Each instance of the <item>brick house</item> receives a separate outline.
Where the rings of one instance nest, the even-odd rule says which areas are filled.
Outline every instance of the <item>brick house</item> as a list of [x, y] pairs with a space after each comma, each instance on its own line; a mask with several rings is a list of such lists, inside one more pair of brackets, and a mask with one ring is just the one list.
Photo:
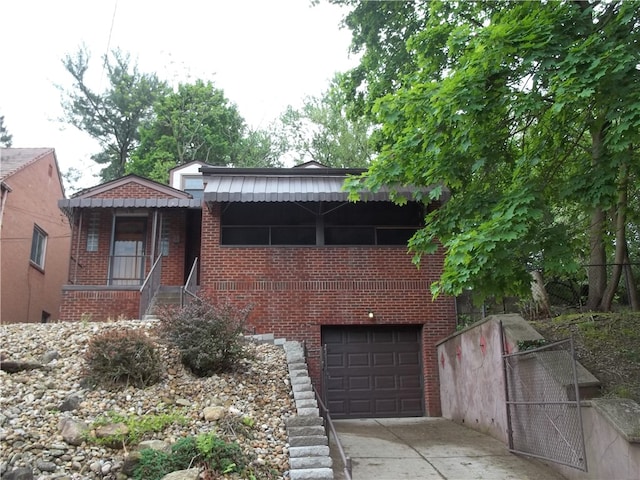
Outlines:
[[[241, 306], [251, 305], [249, 333], [272, 333], [279, 337], [306, 342], [310, 371], [335, 417], [440, 416], [438, 373], [435, 344], [455, 329], [455, 306], [453, 298], [441, 297], [433, 301], [428, 286], [440, 276], [443, 252], [424, 257], [420, 270], [414, 266], [405, 244], [410, 236], [421, 226], [426, 209], [439, 207], [412, 201], [401, 207], [390, 201], [388, 189], [365, 193], [361, 202], [350, 203], [341, 187], [346, 175], [362, 173], [360, 169], [332, 169], [311, 163], [292, 168], [230, 168], [199, 165], [200, 183], [192, 165], [171, 174], [173, 188], [131, 175], [90, 189], [60, 203], [73, 220], [72, 260], [68, 285], [63, 288], [62, 319], [75, 320], [86, 314], [96, 319], [139, 316], [140, 286], [158, 258], [162, 258], [161, 288], [184, 285], [198, 257], [200, 293], [214, 299], [229, 300]], [[189, 193], [184, 181], [175, 180], [182, 175], [193, 179]], [[401, 188], [398, 192], [411, 198], [411, 189]]]
[[52, 148], [1, 148], [0, 154], [0, 323], [58, 321], [61, 286], [65, 283], [70, 241], [70, 229], [68, 220], [56, 206], [58, 200], [65, 195], [55, 152]]

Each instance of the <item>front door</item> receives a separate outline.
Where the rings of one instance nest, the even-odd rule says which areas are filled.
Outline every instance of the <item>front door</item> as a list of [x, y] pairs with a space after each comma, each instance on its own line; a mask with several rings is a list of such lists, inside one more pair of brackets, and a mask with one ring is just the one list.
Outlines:
[[147, 221], [147, 217], [116, 217], [114, 227], [111, 263], [109, 283], [112, 285], [140, 285], [144, 278]]

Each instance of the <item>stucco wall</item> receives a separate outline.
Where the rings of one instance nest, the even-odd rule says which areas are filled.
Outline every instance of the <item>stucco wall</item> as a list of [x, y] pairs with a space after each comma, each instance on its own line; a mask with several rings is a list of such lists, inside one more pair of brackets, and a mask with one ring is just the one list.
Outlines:
[[[49, 322], [58, 320], [61, 295], [61, 286], [65, 283], [69, 258], [70, 232], [69, 222], [57, 206], [58, 200], [64, 196], [58, 173], [55, 157], [52, 151], [4, 180], [10, 187], [3, 215], [0, 248], [1, 269], [0, 278], [0, 323], [25, 322], [41, 322], [43, 311], [50, 314]], [[30, 263], [30, 256], [34, 224], [38, 225], [47, 235], [44, 268], [40, 269]]]
[[[317, 386], [321, 385], [320, 364], [321, 330], [322, 325], [412, 324], [423, 326], [423, 356], [426, 411], [428, 415], [440, 416], [440, 401], [435, 344], [455, 329], [455, 308], [453, 299], [443, 296], [433, 301], [428, 286], [439, 277], [443, 259], [442, 252], [424, 257], [420, 270], [413, 265], [405, 246], [389, 247], [248, 247], [220, 246], [219, 206], [210, 209], [203, 208], [201, 266], [201, 286], [204, 293], [215, 299], [229, 299], [239, 305], [253, 305], [249, 324], [255, 334], [270, 333], [293, 340], [306, 342], [309, 355], [309, 371]], [[368, 318], [369, 309], [374, 312], [374, 320]]]

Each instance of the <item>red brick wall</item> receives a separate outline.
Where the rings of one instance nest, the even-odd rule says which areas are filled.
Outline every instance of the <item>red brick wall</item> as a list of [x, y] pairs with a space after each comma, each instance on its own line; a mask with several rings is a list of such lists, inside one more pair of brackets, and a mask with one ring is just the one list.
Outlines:
[[78, 290], [63, 286], [62, 295], [62, 304], [60, 310], [60, 321], [78, 321], [82, 320], [93, 321], [102, 321], [124, 319], [139, 319], [139, 304], [140, 294], [137, 289], [117, 290], [108, 289], [93, 290]]
[[[390, 325], [409, 324], [423, 325], [423, 340], [425, 400], [427, 415], [440, 416], [438, 372], [435, 343], [455, 330], [455, 306], [452, 298], [440, 297], [433, 302], [429, 289], [430, 283], [437, 279], [442, 267], [443, 253], [424, 257], [420, 270], [413, 265], [405, 247], [246, 247], [220, 246], [219, 206], [214, 206], [211, 211], [203, 209], [201, 262], [201, 286], [205, 294], [215, 299], [229, 299], [241, 306], [249, 304], [253, 306], [249, 327], [257, 333], [271, 333], [292, 340], [305, 341], [308, 349], [310, 372], [315, 384], [320, 385], [320, 368], [319, 359], [321, 325], [386, 324]], [[367, 315], [371, 309], [375, 316], [373, 322]]]
[[146, 186], [138, 183], [132, 180], [131, 182], [125, 184], [108, 190], [92, 196], [92, 198], [135, 198], [139, 199], [148, 198], [152, 199], [167, 198], [167, 194]]
[[[78, 212], [74, 224], [72, 240], [68, 282], [74, 285], [107, 285], [109, 261], [113, 222], [113, 209], [86, 209]], [[163, 285], [182, 285], [184, 281], [185, 235], [185, 222], [186, 210], [177, 208], [160, 209], [165, 220], [169, 222], [170, 227], [169, 236], [169, 255], [163, 258], [163, 264], [162, 281]], [[97, 251], [87, 251], [87, 239], [92, 211], [99, 211], [99, 238]], [[151, 255], [153, 210], [149, 210], [147, 218], [147, 255]], [[149, 259], [146, 266], [147, 273], [151, 267]], [[156, 256], [158, 251], [156, 246]]]
[[[45, 152], [36, 160], [3, 180], [12, 189], [7, 195], [1, 225], [0, 240], [0, 323], [12, 323], [25, 322], [40, 323], [44, 312], [50, 313], [49, 322], [57, 321], [61, 298], [61, 287], [65, 283], [68, 266], [70, 242], [70, 228], [68, 219], [58, 207], [58, 202], [64, 195], [58, 172], [58, 168], [54, 151]], [[39, 268], [30, 262], [30, 257], [34, 224], [47, 234], [44, 264], [44, 268]]]
[[[113, 225], [114, 212], [119, 214], [147, 212], [147, 226], [146, 253], [149, 257], [144, 270], [147, 274], [152, 266], [150, 256], [152, 252], [154, 209], [124, 209], [99, 208], [95, 209], [76, 209], [71, 244], [71, 259], [68, 275], [68, 283], [75, 286], [108, 286], [109, 262]], [[61, 320], [78, 320], [83, 316], [96, 320], [116, 319], [123, 316], [127, 318], [139, 318], [139, 294], [138, 290], [114, 289], [94, 289], [80, 290], [67, 288], [63, 292], [60, 314]], [[164, 208], [157, 210], [169, 224], [169, 254], [163, 258], [161, 285], [177, 286], [184, 283], [185, 240], [186, 208]], [[166, 194], [132, 181], [96, 195], [93, 198], [167, 198]], [[92, 212], [99, 212], [99, 235], [97, 251], [87, 251], [87, 240]], [[159, 254], [160, 245], [156, 244], [155, 255]], [[156, 231], [157, 239], [160, 235], [160, 231]]]

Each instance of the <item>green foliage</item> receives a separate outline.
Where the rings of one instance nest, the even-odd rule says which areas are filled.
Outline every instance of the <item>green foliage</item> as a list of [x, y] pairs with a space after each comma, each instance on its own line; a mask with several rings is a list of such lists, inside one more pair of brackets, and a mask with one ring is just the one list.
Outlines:
[[8, 148], [12, 147], [12, 136], [9, 132], [5, 125], [4, 120], [4, 116], [0, 114], [0, 146]]
[[180, 353], [183, 365], [196, 375], [201, 377], [232, 370], [246, 355], [242, 334], [250, 308], [240, 309], [229, 303], [215, 304], [207, 300], [199, 299], [186, 306], [178, 309], [167, 309], [160, 313], [162, 331], [169, 342], [176, 346]]
[[162, 359], [157, 351], [154, 343], [143, 331], [134, 329], [126, 329], [124, 330], [111, 330], [97, 335], [91, 338], [84, 358], [85, 362], [85, 376], [89, 384], [100, 385], [106, 388], [118, 388], [124, 385], [132, 385], [139, 388], [143, 388], [156, 383], [160, 381], [162, 374]]
[[214, 433], [205, 433], [195, 437], [191, 436], [179, 440], [173, 445], [170, 453], [160, 452], [148, 449], [141, 450], [141, 458], [132, 478], [142, 480], [156, 480], [173, 471], [186, 469], [200, 464], [209, 470], [224, 474], [242, 472], [247, 468], [249, 461], [248, 457], [244, 454], [236, 442], [226, 442], [217, 437]]
[[212, 165], [227, 166], [269, 166], [278, 163], [277, 156], [272, 155], [274, 149], [269, 135], [265, 132], [248, 130], [245, 123], [236, 106], [225, 97], [223, 90], [216, 88], [212, 82], [199, 80], [191, 84], [179, 84], [176, 90], [158, 98], [153, 107], [153, 116], [142, 123], [140, 128], [141, 142], [132, 155], [132, 160], [127, 166], [127, 171], [162, 182], [167, 182], [169, 168], [196, 160]]
[[131, 64], [129, 55], [116, 49], [109, 55], [105, 55], [103, 59], [108, 85], [104, 92], [98, 93], [89, 86], [85, 77], [89, 67], [90, 55], [85, 46], [72, 55], [65, 56], [62, 63], [75, 82], [70, 90], [58, 87], [62, 94], [63, 120], [88, 134], [100, 143], [102, 151], [92, 156], [93, 161], [106, 165], [100, 173], [103, 181], [115, 179], [123, 175], [129, 157], [139, 140], [138, 126], [151, 112], [151, 108], [156, 99], [166, 91], [166, 84], [158, 79], [155, 74], [144, 74], [139, 72], [136, 64]]
[[297, 110], [290, 106], [280, 117], [280, 137], [296, 163], [314, 161], [330, 167], [364, 167], [369, 163], [373, 155], [373, 150], [369, 142], [369, 134], [373, 124], [364, 119], [349, 119], [345, 107], [347, 100], [344, 93], [339, 86], [342, 77], [337, 74], [328, 89], [319, 97], [307, 97], [301, 109]]
[[522, 351], [533, 350], [544, 346], [548, 344], [547, 340], [543, 338], [532, 340], [519, 340], [517, 343], [518, 351]]
[[371, 112], [380, 125], [373, 140], [381, 151], [365, 176], [347, 183], [354, 200], [361, 188], [376, 190], [383, 185], [439, 186], [450, 198], [419, 194], [420, 199], [438, 206], [427, 215], [424, 228], [408, 243], [418, 265], [422, 255], [433, 253], [442, 245], [447, 253], [442, 278], [432, 286], [432, 294], [456, 294], [471, 287], [480, 301], [489, 296], [524, 296], [530, 288], [529, 270], [537, 269], [549, 276], [575, 275], [580, 264], [603, 264], [614, 255], [623, 259], [627, 238], [611, 234], [625, 229], [637, 239], [637, 218], [629, 223], [627, 198], [637, 205], [640, 170], [640, 71], [636, 68], [640, 61], [640, 11], [633, 2], [453, 2], [439, 1], [395, 2], [334, 1], [355, 6], [345, 19], [353, 31], [354, 45], [365, 50], [359, 67], [350, 73], [352, 91], [362, 88], [363, 111]]
[[169, 426], [176, 424], [184, 425], [187, 421], [187, 417], [183, 414], [178, 412], [163, 414], [127, 415], [111, 411], [103, 416], [97, 418], [93, 423], [94, 427], [111, 424], [120, 423], [126, 425], [128, 429], [128, 435], [118, 435], [113, 438], [101, 438], [101, 439], [90, 437], [89, 440], [98, 444], [111, 444], [136, 445], [145, 438], [147, 434], [154, 432], [161, 432]]
[[143, 449], [140, 453], [140, 459], [138, 464], [135, 469], [132, 477], [136, 480], [159, 480], [169, 473], [173, 471], [173, 463], [171, 460], [171, 454], [162, 451], [150, 449]]

